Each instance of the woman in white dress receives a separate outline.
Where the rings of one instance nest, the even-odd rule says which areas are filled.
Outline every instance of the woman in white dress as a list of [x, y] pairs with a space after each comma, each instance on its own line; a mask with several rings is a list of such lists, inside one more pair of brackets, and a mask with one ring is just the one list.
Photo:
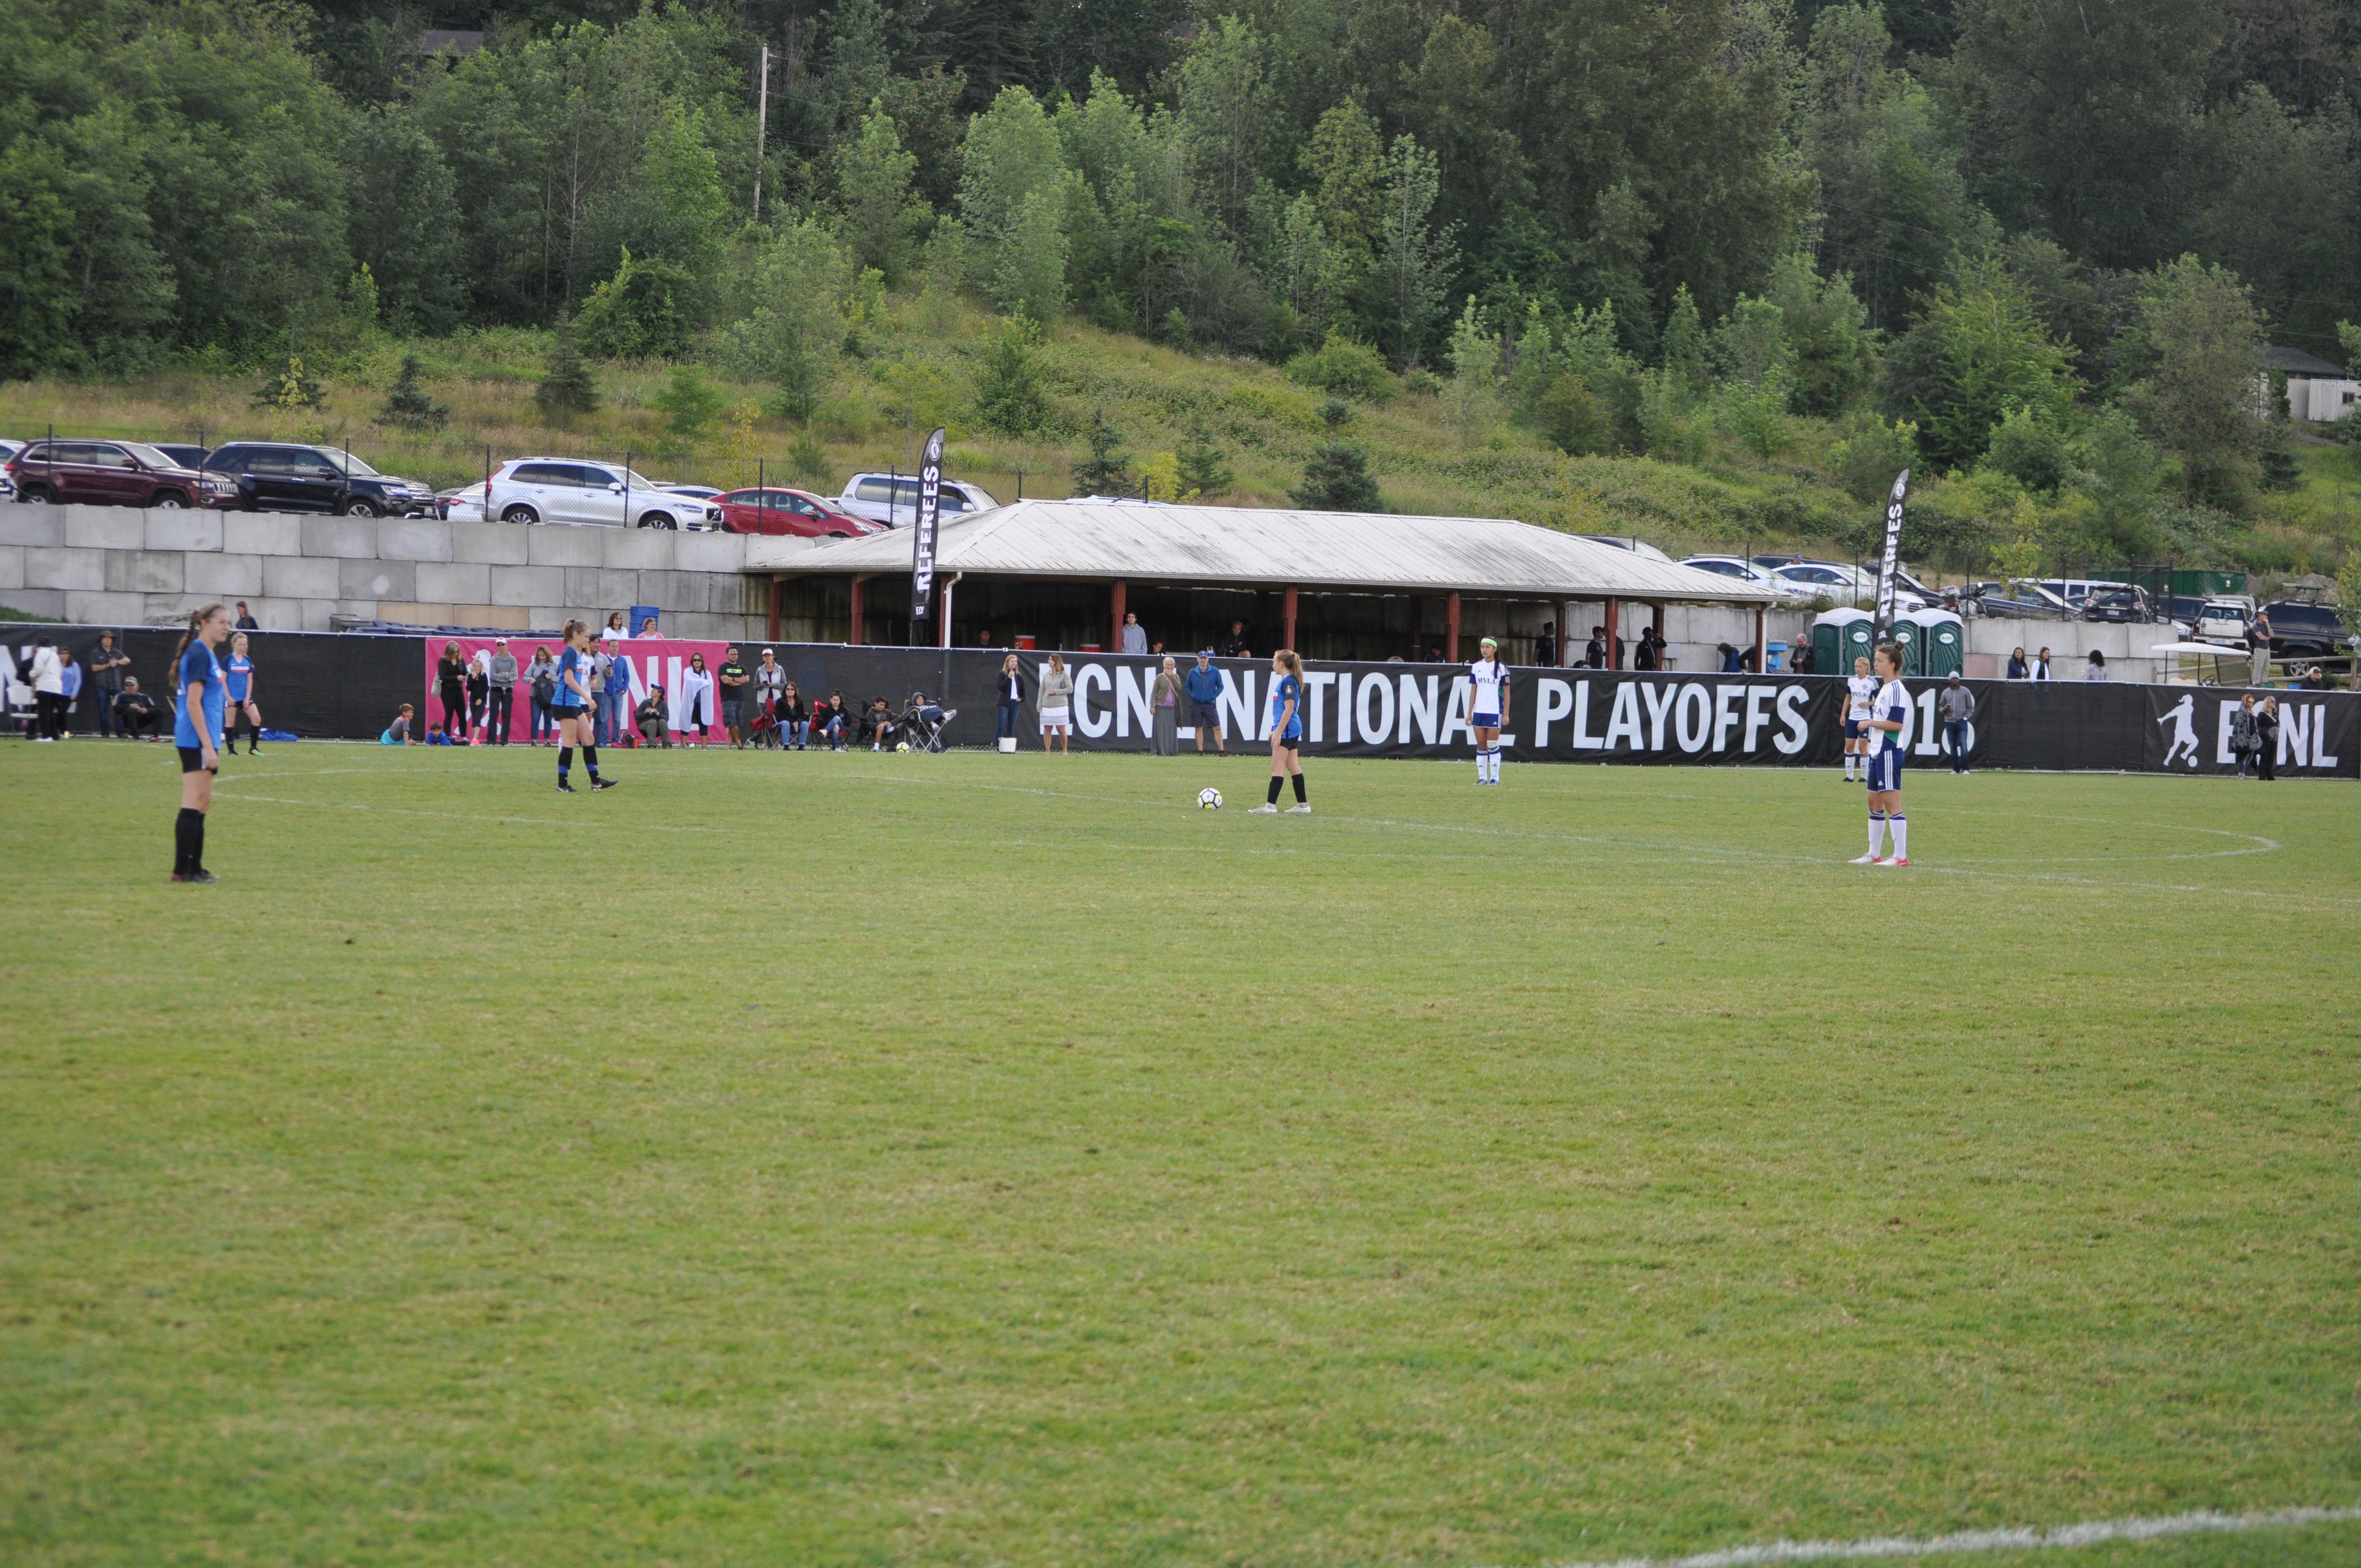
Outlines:
[[1056, 738], [1060, 754], [1070, 754], [1073, 681], [1060, 652], [1049, 654], [1049, 669], [1040, 681], [1036, 696], [1045, 753], [1051, 749], [1052, 736]]
[[693, 726], [699, 739], [693, 742], [684, 740], [684, 745], [702, 745], [708, 738], [708, 727], [713, 719], [714, 680], [706, 669], [703, 653], [692, 653], [689, 667], [683, 672], [681, 683], [679, 727], [685, 735]]

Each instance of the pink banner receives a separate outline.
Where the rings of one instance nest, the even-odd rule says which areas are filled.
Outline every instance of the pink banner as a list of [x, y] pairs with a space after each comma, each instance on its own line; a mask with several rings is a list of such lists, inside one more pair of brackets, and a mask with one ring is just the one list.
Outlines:
[[[670, 731], [675, 740], [697, 738], [697, 719], [706, 723], [705, 738], [728, 740], [721, 719], [719, 672], [729, 644], [714, 641], [643, 638], [598, 644], [593, 647], [622, 661], [629, 672], [627, 729], [637, 732], [633, 715], [653, 686], [663, 687]], [[563, 654], [564, 645], [557, 638], [510, 638], [507, 651], [517, 659], [518, 672], [511, 701], [511, 739], [523, 740], [530, 737], [532, 666], [536, 650], [547, 650], [553, 663]], [[442, 640], [429, 639], [425, 645], [425, 678], [430, 709], [422, 718], [422, 730], [445, 728], [439, 683], [439, 663], [454, 644], [464, 665], [473, 665], [480, 653], [497, 652], [495, 638], [465, 636]], [[710, 687], [691, 713], [683, 677], [697, 654], [702, 654]], [[483, 740], [488, 727], [480, 717], [469, 738]], [[752, 684], [740, 689], [752, 700]]]

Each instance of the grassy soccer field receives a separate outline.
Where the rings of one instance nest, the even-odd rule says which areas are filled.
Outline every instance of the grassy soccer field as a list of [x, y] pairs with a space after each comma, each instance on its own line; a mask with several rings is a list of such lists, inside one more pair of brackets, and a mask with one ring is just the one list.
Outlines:
[[[169, 749], [84, 741], [1, 748], [0, 969], [0, 1559], [14, 1563], [1544, 1564], [1761, 1542], [2361, 1501], [2361, 796], [2351, 784], [1913, 773], [1911, 870], [1861, 870], [1861, 796], [1827, 773], [1516, 767], [1491, 791], [1465, 765], [1313, 762], [1313, 817], [1257, 817], [1260, 762], [609, 752], [618, 792], [557, 796], [551, 754], [293, 744], [228, 762], [207, 846], [218, 888], [167, 886], [177, 779]], [[2361, 1524], [2039, 1554], [2043, 1565], [2354, 1563]]]

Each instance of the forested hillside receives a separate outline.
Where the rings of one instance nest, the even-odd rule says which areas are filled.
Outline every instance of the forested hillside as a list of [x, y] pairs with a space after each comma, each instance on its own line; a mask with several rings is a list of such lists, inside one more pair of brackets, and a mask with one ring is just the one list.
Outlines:
[[[899, 424], [939, 416], [972, 439], [1088, 459], [1092, 372], [1119, 334], [1153, 339], [1156, 354], [1270, 365], [1331, 410], [1288, 488], [1333, 505], [1390, 490], [1387, 420], [1412, 419], [1437, 454], [1502, 453], [1614, 529], [1686, 471], [1742, 499], [1704, 528], [1835, 538], [1902, 464], [1929, 477], [1913, 549], [1968, 566], [2165, 555], [2326, 568], [2344, 554], [2347, 453], [2312, 447], [2256, 395], [2255, 353], [2266, 341], [2345, 361], [2361, 319], [2361, 21], [2338, 0], [1804, 0], [1439, 4], [1330, 0], [1222, 9], [1160, 0], [860, 0], [655, 5], [16, 0], [0, 20], [0, 372], [59, 383], [267, 377], [280, 412], [314, 403], [319, 379], [380, 395], [405, 345], [420, 352], [429, 406], [387, 421], [431, 423], [434, 378], [526, 345], [536, 381], [588, 357], [521, 418], [579, 430], [602, 378], [729, 389], [721, 403], [666, 424], [681, 441], [719, 431], [730, 398], [819, 470]], [[1183, 398], [1156, 416], [1206, 480], [1243, 428]], [[771, 55], [763, 134], [757, 59]]]

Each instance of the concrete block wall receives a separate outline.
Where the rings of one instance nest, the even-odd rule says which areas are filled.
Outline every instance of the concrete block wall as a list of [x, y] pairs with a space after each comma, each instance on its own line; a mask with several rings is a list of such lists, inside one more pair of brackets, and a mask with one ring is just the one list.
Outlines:
[[[82, 624], [170, 625], [208, 600], [246, 601], [265, 629], [329, 631], [336, 617], [552, 630], [575, 616], [602, 626], [608, 613], [637, 604], [654, 604], [675, 636], [740, 641], [761, 636], [765, 629], [766, 580], [745, 578], [747, 539], [735, 535], [576, 527], [67, 506], [0, 503], [0, 603], [34, 616]], [[804, 541], [764, 540], [766, 563], [804, 546]]]

